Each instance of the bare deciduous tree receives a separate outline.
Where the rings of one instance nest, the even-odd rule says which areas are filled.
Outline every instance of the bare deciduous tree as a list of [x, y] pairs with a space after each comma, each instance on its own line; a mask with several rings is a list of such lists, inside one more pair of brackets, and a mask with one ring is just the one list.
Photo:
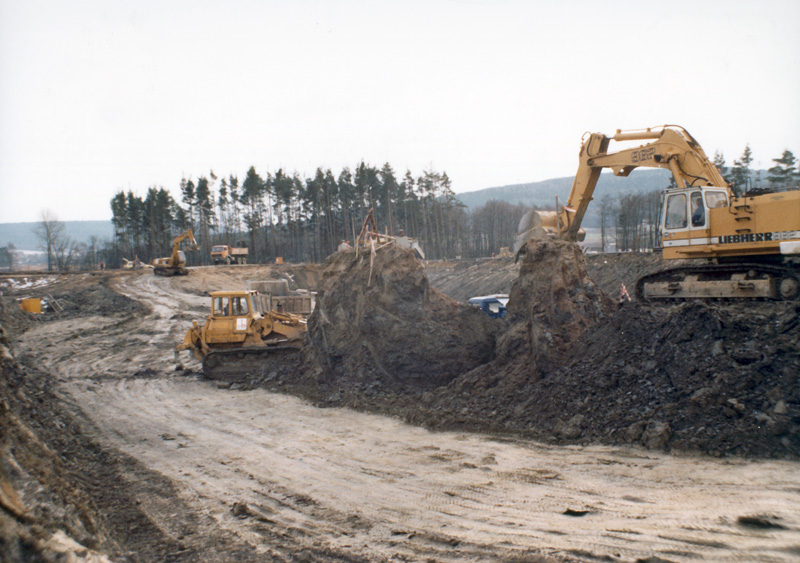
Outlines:
[[46, 209], [41, 212], [41, 220], [35, 228], [35, 234], [42, 242], [47, 254], [48, 272], [55, 269], [65, 272], [74, 261], [81, 253], [80, 245], [65, 234], [65, 226], [50, 209]]
[[35, 234], [43, 243], [47, 256], [48, 271], [52, 271], [55, 264], [55, 257], [56, 249], [64, 244], [64, 236], [65, 226], [52, 211], [48, 209], [41, 210], [41, 220], [35, 228]]

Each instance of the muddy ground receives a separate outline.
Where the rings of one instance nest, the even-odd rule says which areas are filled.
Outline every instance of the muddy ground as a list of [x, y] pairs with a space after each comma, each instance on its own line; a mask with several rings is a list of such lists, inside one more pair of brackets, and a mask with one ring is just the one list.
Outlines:
[[[800, 556], [798, 441], [798, 309], [796, 305], [711, 303], [657, 306], [616, 303], [620, 282], [632, 288], [636, 277], [659, 267], [656, 256], [580, 256], [544, 247], [535, 261], [514, 265], [512, 259], [421, 264], [404, 255], [336, 256], [325, 266], [199, 268], [186, 278], [158, 279], [147, 273], [115, 272], [58, 277], [34, 288], [19, 280], [3, 286], [2, 322], [6, 336], [1, 382], [0, 553], [8, 560], [94, 560], [145, 561], [790, 561]], [[304, 352], [272, 361], [233, 382], [205, 380], [192, 360], [184, 371], [174, 371], [171, 350], [192, 320], [205, 316], [207, 290], [243, 287], [248, 280], [280, 277], [321, 293]], [[519, 304], [506, 320], [495, 321], [457, 303], [473, 295], [508, 291]], [[16, 296], [53, 295], [64, 310], [36, 322], [15, 307]]]

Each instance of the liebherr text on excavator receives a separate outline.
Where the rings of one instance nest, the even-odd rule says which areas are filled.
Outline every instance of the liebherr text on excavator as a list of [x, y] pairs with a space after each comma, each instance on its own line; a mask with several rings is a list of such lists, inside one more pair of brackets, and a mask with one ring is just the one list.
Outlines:
[[[572, 241], [582, 241], [585, 235], [581, 224], [602, 170], [609, 167], [616, 176], [627, 176], [637, 167], [665, 168], [671, 170], [676, 187], [664, 191], [660, 219], [664, 260], [691, 259], [698, 264], [673, 268], [639, 279], [635, 290], [640, 299], [730, 298], [797, 299], [800, 285], [800, 190], [737, 195], [708, 158], [697, 141], [683, 127], [667, 125], [643, 130], [617, 131], [611, 138], [601, 133], [588, 134], [580, 149], [578, 170], [566, 205], [555, 211], [536, 211], [526, 214], [521, 221], [516, 247], [518, 253], [528, 239], [550, 236]], [[609, 142], [651, 141], [641, 146], [609, 152]]]

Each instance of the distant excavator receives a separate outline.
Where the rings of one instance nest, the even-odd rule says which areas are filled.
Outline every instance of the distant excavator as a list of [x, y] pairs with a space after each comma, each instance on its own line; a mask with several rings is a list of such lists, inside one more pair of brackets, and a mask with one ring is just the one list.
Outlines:
[[[520, 222], [515, 249], [517, 258], [530, 239], [554, 237], [570, 241], [582, 241], [585, 235], [581, 223], [603, 168], [610, 168], [615, 175], [626, 177], [637, 167], [665, 168], [672, 172], [676, 187], [665, 190], [660, 218], [664, 260], [691, 259], [702, 264], [668, 269], [640, 279], [635, 287], [639, 299], [750, 298], [795, 300], [800, 292], [800, 190], [738, 195], [731, 188], [694, 138], [681, 126], [665, 125], [659, 127], [630, 131], [618, 131], [611, 137], [598, 133], [588, 134], [580, 148], [578, 169], [567, 203], [555, 211], [531, 211]], [[638, 147], [608, 152], [610, 141], [652, 141]]]
[[197, 245], [191, 229], [187, 229], [176, 237], [172, 242], [172, 254], [168, 257], [154, 259], [152, 263], [155, 275], [164, 276], [184, 276], [188, 274], [188, 270], [185, 266], [186, 262], [186, 257], [184, 252], [180, 249], [180, 245], [187, 240], [189, 244], [189, 250], [197, 250]]

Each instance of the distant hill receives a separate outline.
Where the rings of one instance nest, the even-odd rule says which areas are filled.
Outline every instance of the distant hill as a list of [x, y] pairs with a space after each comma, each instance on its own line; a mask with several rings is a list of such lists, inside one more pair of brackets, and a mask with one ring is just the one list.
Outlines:
[[[537, 182], [503, 186], [456, 194], [458, 199], [471, 210], [482, 206], [491, 200], [499, 200], [513, 204], [520, 203], [533, 206], [554, 208], [556, 194], [565, 205], [575, 177], [563, 177]], [[616, 198], [619, 194], [632, 193], [645, 193], [653, 191], [660, 191], [668, 187], [670, 179], [670, 172], [666, 170], [640, 170], [633, 171], [628, 177], [618, 177], [609, 172], [601, 175], [594, 193], [594, 198], [599, 199], [606, 195]], [[587, 226], [598, 226], [596, 207], [590, 206], [583, 223]]]
[[[35, 229], [39, 222], [27, 222], [25, 223], [0, 223], [0, 247], [4, 247], [11, 243], [15, 245], [19, 250], [40, 250], [43, 246], [41, 240], [35, 235]], [[79, 242], [90, 243], [91, 237], [95, 236], [100, 241], [113, 239], [113, 226], [111, 221], [64, 221], [65, 229], [65, 234], [73, 240]]]
[[[541, 208], [554, 208], [557, 194], [561, 203], [566, 203], [574, 178], [570, 176], [529, 183], [509, 185], [456, 194], [457, 198], [471, 211], [484, 205], [491, 200], [498, 200], [514, 204], [520, 203]], [[609, 171], [605, 171], [601, 175], [593, 195], [598, 200], [607, 195], [614, 199], [623, 194], [633, 194], [664, 190], [669, 186], [671, 174], [667, 169], [635, 169], [628, 177], [616, 177]], [[767, 179], [768, 171], [762, 169], [750, 170], [751, 187], [758, 189], [770, 187]], [[590, 205], [583, 222], [584, 227], [599, 227], [599, 214], [597, 205]]]

